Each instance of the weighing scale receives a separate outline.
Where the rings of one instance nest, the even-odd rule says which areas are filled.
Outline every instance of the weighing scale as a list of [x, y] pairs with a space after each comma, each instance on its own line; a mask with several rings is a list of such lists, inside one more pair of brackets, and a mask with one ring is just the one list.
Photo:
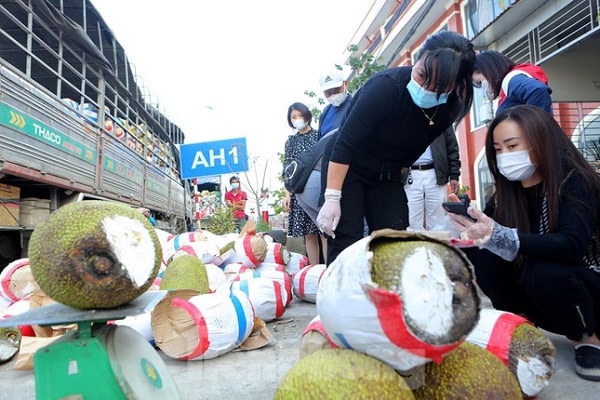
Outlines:
[[68, 400], [109, 399], [180, 399], [180, 394], [162, 359], [146, 339], [132, 328], [106, 323], [109, 321], [150, 312], [165, 295], [166, 291], [145, 292], [129, 303], [117, 308], [84, 310], [77, 309], [58, 303], [45, 306], [0, 321], [0, 327], [12, 327], [24, 325], [56, 325], [77, 323], [78, 327], [77, 331], [68, 332], [47, 346], [40, 349], [34, 354], [34, 364], [36, 399], [41, 400], [70, 399]]

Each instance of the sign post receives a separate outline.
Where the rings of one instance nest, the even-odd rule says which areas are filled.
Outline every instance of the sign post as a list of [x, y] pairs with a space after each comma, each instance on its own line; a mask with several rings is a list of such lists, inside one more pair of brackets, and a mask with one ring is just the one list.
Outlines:
[[246, 142], [245, 137], [225, 140], [199, 143], [185, 144], [180, 145], [180, 167], [182, 179], [191, 179], [203, 176], [225, 174], [239, 172], [248, 171], [248, 160]]

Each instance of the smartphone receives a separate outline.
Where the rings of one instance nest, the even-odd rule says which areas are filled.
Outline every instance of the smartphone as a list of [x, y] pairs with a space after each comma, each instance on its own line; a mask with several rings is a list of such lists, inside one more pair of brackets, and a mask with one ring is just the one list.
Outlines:
[[468, 209], [468, 205], [467, 205], [462, 202], [443, 202], [442, 205], [444, 209], [448, 212], [465, 216], [473, 221], [477, 221], [474, 218], [469, 215], [467, 211]]

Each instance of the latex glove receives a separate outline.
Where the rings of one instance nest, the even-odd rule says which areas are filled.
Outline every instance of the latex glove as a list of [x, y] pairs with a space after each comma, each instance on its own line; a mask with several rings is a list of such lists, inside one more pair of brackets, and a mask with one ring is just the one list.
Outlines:
[[449, 214], [449, 216], [459, 231], [461, 240], [472, 240], [474, 244], [481, 248], [486, 249], [495, 254], [508, 261], [514, 260], [517, 256], [520, 245], [517, 229], [506, 227], [498, 223], [479, 210], [473, 207], [469, 207], [468, 212], [476, 221], [474, 222], [463, 216], [456, 214]]
[[319, 211], [316, 222], [319, 230], [333, 238], [335, 238], [335, 234], [334, 232], [338, 224], [341, 217], [341, 208], [340, 204], [341, 196], [341, 191], [327, 188], [324, 194], [325, 201]]

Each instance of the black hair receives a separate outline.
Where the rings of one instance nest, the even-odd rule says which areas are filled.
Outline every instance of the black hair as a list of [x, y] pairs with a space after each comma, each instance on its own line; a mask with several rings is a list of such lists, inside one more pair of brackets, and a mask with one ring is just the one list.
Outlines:
[[287, 119], [288, 125], [292, 128], [294, 128], [293, 124], [291, 120], [291, 115], [292, 111], [299, 111], [305, 121], [310, 127], [312, 120], [312, 114], [308, 107], [304, 103], [296, 102], [288, 107], [287, 115]]
[[486, 79], [490, 88], [494, 98], [498, 97], [501, 89], [502, 81], [507, 74], [513, 69], [516, 64], [507, 56], [495, 50], [486, 50], [477, 54], [476, 59], [475, 72], [480, 72]]
[[[494, 219], [504, 225], [517, 228], [523, 232], [531, 232], [532, 228], [529, 224], [529, 213], [525, 206], [525, 193], [520, 181], [510, 181], [501, 175], [498, 167], [493, 135], [497, 126], [504, 121], [512, 121], [519, 127], [524, 138], [531, 147], [530, 151], [537, 163], [536, 168], [542, 180], [544, 191], [547, 195], [549, 228], [552, 233], [558, 228], [558, 219], [560, 203], [560, 186], [568, 175], [572, 173], [578, 174], [583, 177], [583, 182], [589, 191], [600, 196], [600, 176], [575, 146], [556, 121], [549, 113], [538, 107], [530, 105], [518, 105], [505, 109], [495, 117], [490, 124], [485, 141], [486, 157], [490, 171], [495, 181], [496, 191], [495, 195], [497, 207], [495, 208]], [[587, 206], [587, 199], [575, 199], [582, 202]]]
[[230, 184], [234, 181], [234, 180], [239, 182], [239, 177], [237, 176], [232, 176], [232, 178], [231, 176], [229, 180]]
[[447, 88], [454, 87], [454, 91], [450, 94], [450, 98], [455, 97], [459, 101], [447, 102], [454, 105], [453, 114], [457, 115], [456, 121], [462, 119], [471, 108], [473, 93], [472, 77], [475, 67], [476, 55], [471, 42], [459, 33], [445, 30], [430, 36], [425, 42], [417, 54], [417, 60], [422, 60], [426, 86], [432, 82], [436, 88]]

